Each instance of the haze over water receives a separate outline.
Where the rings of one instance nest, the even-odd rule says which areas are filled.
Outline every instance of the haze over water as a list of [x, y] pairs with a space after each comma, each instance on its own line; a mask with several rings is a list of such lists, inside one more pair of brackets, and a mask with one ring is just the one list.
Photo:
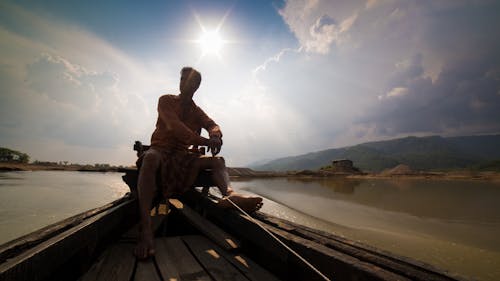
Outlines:
[[[483, 181], [411, 180], [330, 180], [253, 179], [233, 182], [235, 190], [258, 194], [265, 197], [262, 211], [294, 222], [340, 235], [399, 255], [411, 257], [434, 265], [440, 268], [481, 280], [500, 280], [500, 207], [496, 202], [500, 195], [500, 183]], [[120, 173], [40, 172], [12, 172], [0, 173], [0, 244], [89, 209], [101, 206], [125, 194], [129, 188], [122, 182]]]

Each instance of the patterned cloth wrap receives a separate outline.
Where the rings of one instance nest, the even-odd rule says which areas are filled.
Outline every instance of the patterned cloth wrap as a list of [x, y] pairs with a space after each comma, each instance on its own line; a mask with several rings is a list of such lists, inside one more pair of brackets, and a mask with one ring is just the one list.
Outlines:
[[171, 198], [182, 194], [192, 187], [186, 185], [187, 175], [189, 174], [189, 170], [193, 162], [194, 161], [202, 156], [201, 154], [183, 150], [163, 150], [161, 151], [154, 148], [150, 148], [139, 157], [136, 164], [140, 172], [140, 170], [145, 155], [151, 153], [159, 154], [161, 159], [159, 168], [157, 174], [157, 184], [160, 188], [159, 193], [165, 198]]

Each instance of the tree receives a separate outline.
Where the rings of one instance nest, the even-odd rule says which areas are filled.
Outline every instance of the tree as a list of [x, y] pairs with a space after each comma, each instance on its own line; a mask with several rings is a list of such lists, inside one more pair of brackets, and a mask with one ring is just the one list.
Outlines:
[[30, 158], [28, 154], [13, 150], [8, 148], [0, 147], [0, 162], [15, 162], [28, 163]]
[[25, 153], [21, 153], [19, 156], [19, 162], [24, 163], [28, 163], [30, 158], [30, 156], [29, 155]]

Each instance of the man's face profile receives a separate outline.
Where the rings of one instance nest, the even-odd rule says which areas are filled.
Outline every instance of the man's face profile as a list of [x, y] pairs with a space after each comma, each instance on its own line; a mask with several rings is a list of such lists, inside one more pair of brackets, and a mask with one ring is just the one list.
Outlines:
[[198, 86], [191, 72], [189, 71], [183, 71], [181, 74], [180, 82], [180, 86], [179, 84], [181, 94], [186, 95], [192, 98], [193, 94], [197, 90]]

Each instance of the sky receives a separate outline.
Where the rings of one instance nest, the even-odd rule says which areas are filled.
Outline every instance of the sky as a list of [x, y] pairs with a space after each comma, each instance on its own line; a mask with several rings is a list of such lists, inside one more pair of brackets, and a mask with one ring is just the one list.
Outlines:
[[179, 72], [183, 66], [192, 66], [202, 73], [202, 83], [194, 98], [195, 102], [221, 126], [224, 143], [221, 153], [229, 166], [245, 166], [259, 161], [366, 142], [412, 135], [417, 136], [433, 135], [452, 136], [500, 133], [500, 2], [451, 0], [417, 1], [376, 0], [200, 1], [0, 1], [0, 146], [28, 153], [32, 160], [78, 163], [108, 163], [116, 165], [133, 165], [136, 157], [131, 148], [135, 139], [148, 144], [156, 122], [158, 98], [164, 94], [178, 94]]

